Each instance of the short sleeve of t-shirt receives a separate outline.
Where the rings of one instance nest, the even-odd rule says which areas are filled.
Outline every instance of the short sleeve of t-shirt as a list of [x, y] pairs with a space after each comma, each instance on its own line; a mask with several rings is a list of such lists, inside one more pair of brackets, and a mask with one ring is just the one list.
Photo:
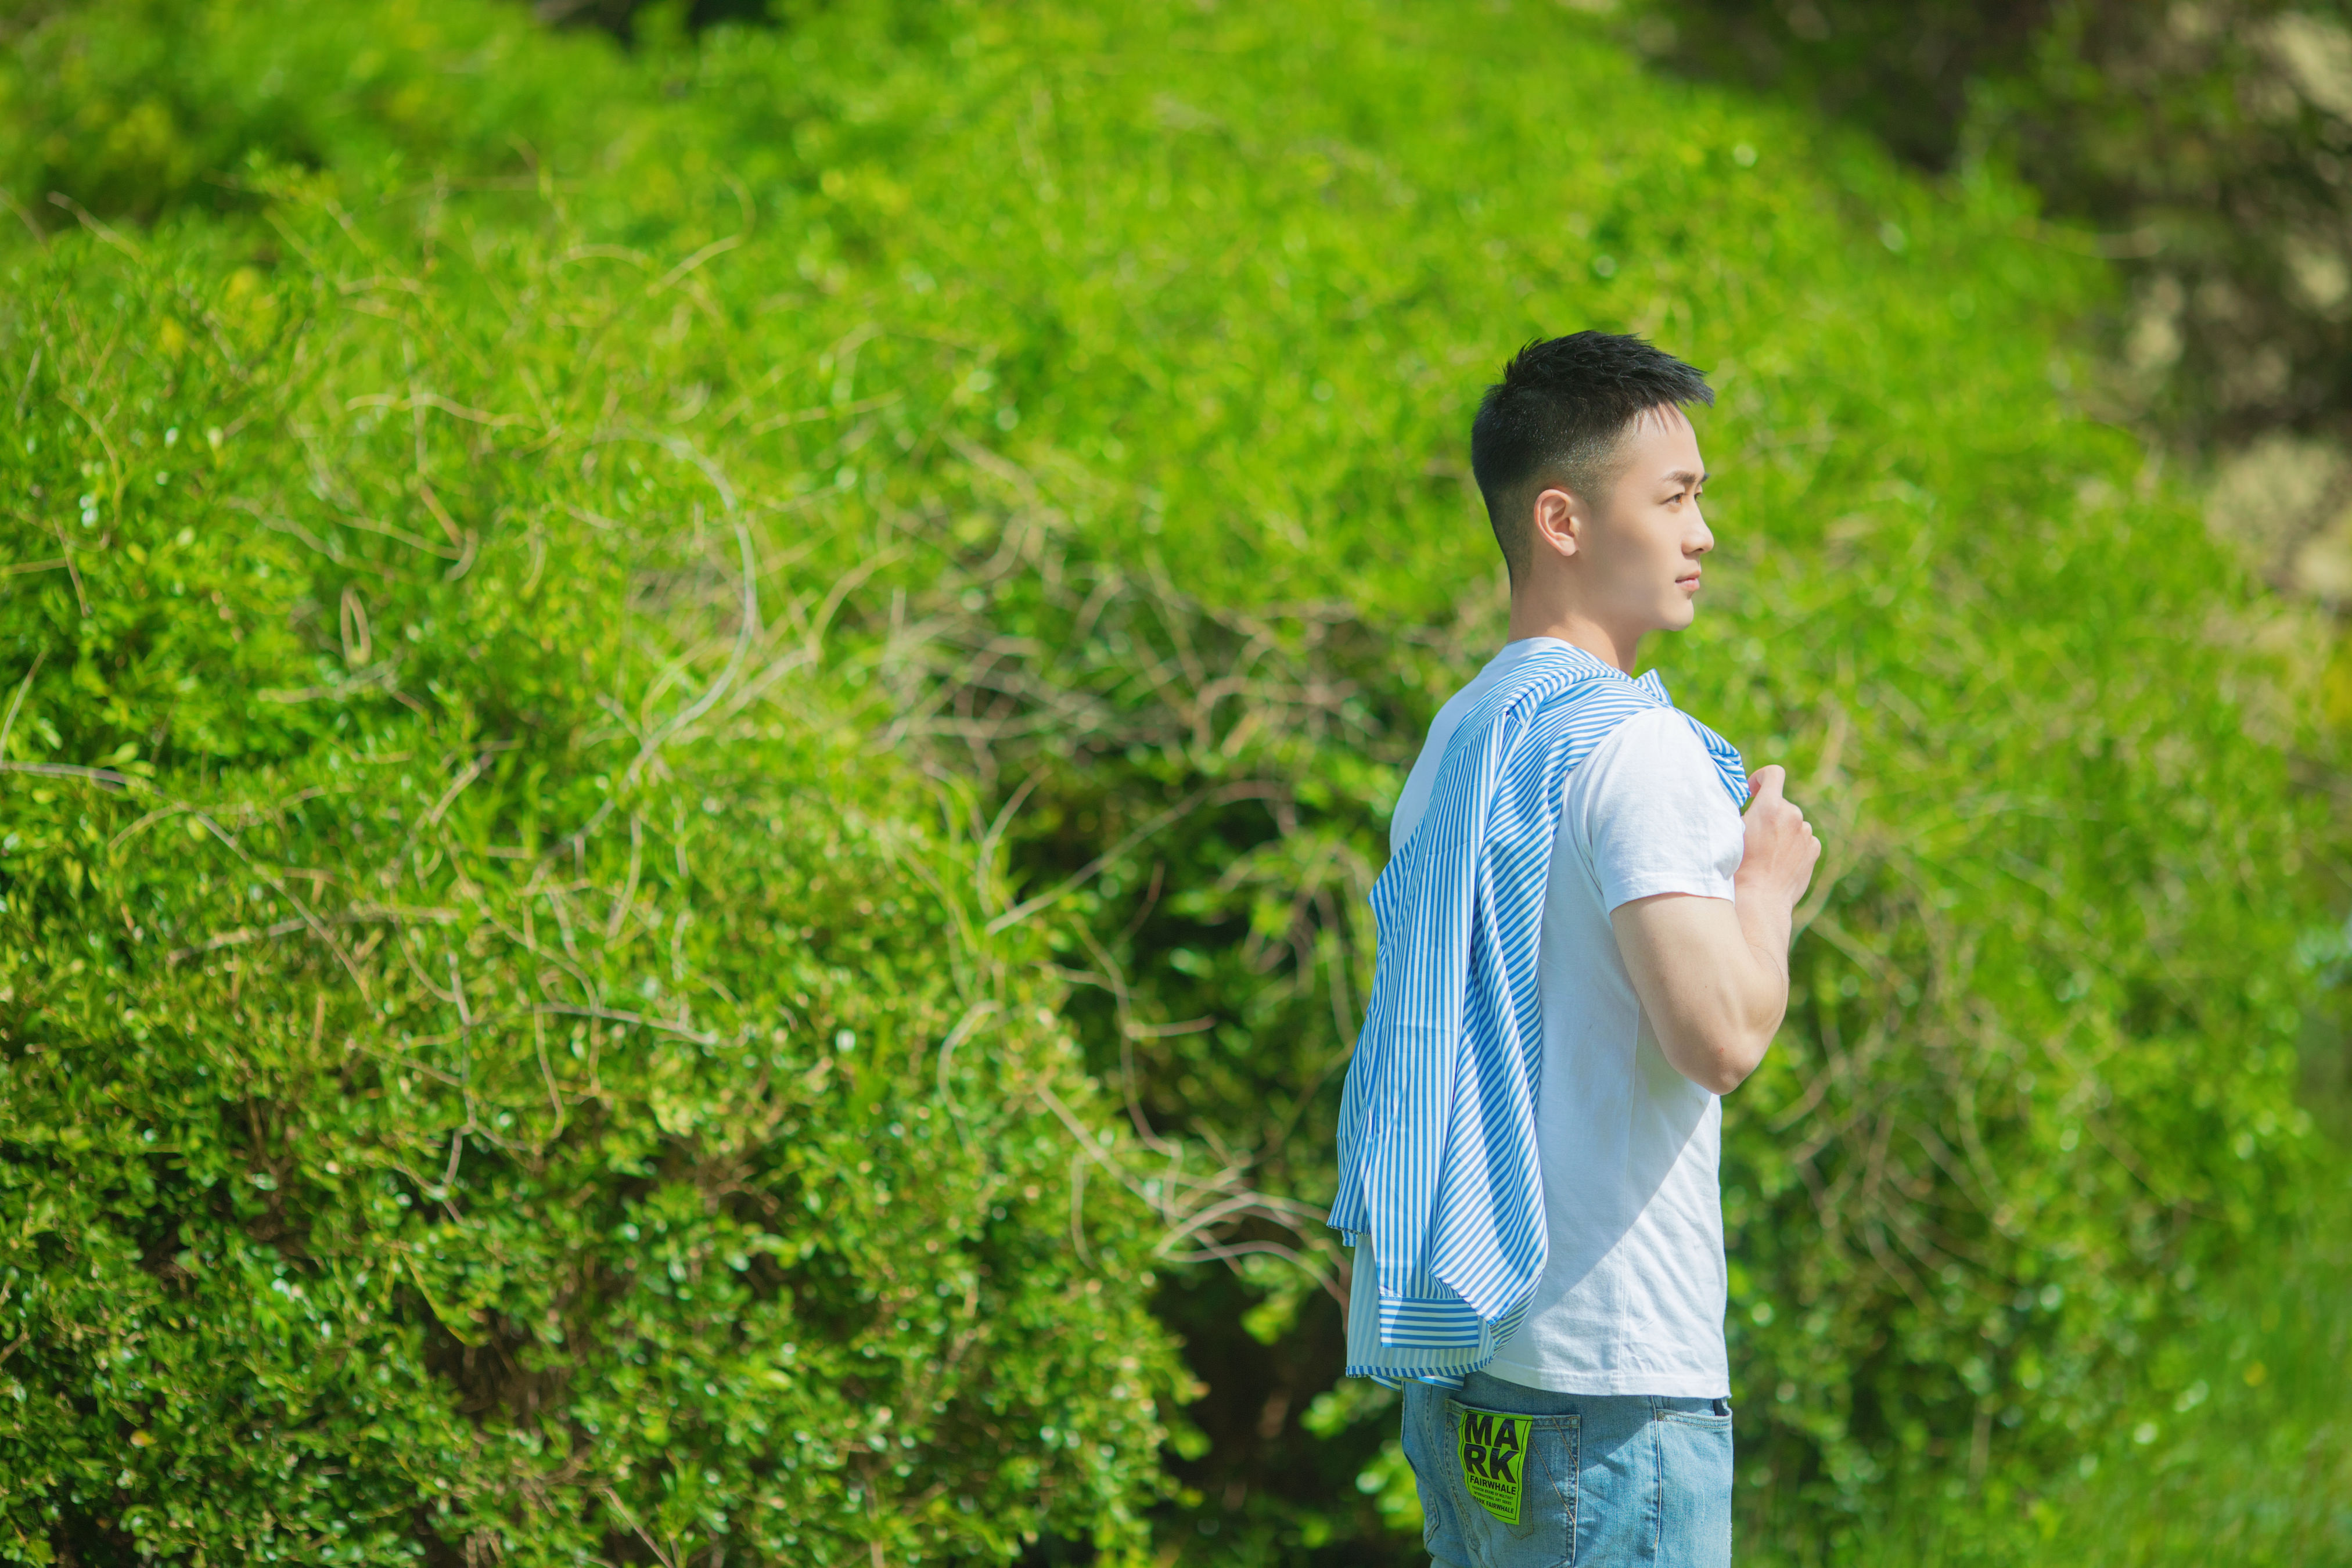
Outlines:
[[1640, 713], [1620, 725], [1570, 776], [1570, 811], [1581, 820], [1583, 840], [1607, 910], [1646, 897], [1672, 893], [1729, 899], [1745, 846], [1742, 818], [1699, 737], [1681, 712], [1664, 707]]

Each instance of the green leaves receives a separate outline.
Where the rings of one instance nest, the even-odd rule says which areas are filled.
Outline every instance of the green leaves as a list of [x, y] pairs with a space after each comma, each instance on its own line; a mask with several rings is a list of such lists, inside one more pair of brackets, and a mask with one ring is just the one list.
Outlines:
[[15, 714], [0, 751], [0, 1114], [10, 1213], [0, 1436], [19, 1555], [109, 1530], [161, 1554], [467, 1550], [529, 1558], [1008, 1559], [1045, 1532], [1140, 1552], [1176, 1399], [1209, 1384], [1167, 1460], [1163, 1542], [1239, 1563], [1402, 1550], [1409, 1492], [1373, 1404], [1334, 1396], [1340, 1263], [1320, 1226], [1339, 1086], [1372, 959], [1360, 900], [1385, 854], [1386, 809], [1429, 714], [1500, 639], [1498, 576], [1460, 451], [1477, 389], [1517, 342], [1586, 323], [1646, 331], [1715, 372], [1712, 609], [1662, 657], [1679, 700], [1793, 778], [1831, 846], [1784, 1039], [1727, 1110], [1735, 1346], [1756, 1512], [1806, 1538], [1956, 1464], [2028, 1486], [2131, 1403], [2138, 1367], [2182, 1326], [2180, 1279], [2263, 1232], [2303, 1153], [2286, 1050], [2309, 989], [2290, 883], [2305, 812], [2248, 712], [2268, 673], [2231, 632], [2242, 588], [2184, 506], [2053, 386], [2063, 322], [2101, 293], [2099, 274], [2015, 237], [2022, 198], [1995, 183], [1930, 191], [1851, 142], [1748, 103], [1654, 83], [1565, 12], [1420, 14], [1355, 2], [1286, 12], [844, 7], [633, 61], [498, 12], [78, 10], [39, 49], [144, 18], [209, 82], [280, 75], [283, 118], [225, 89], [186, 89], [201, 143], [261, 150], [251, 209], [173, 218], [120, 247], [78, 234], [7, 254], [0, 642]]
[[[1144, 1310], [1147, 1212], [1115, 1184], [1078, 1190], [1073, 1137], [1113, 1159], [1031, 930], [985, 933], [996, 876], [961, 836], [961, 798], [861, 749], [805, 673], [807, 604], [761, 618], [759, 562], [785, 549], [691, 447], [532, 418], [526, 441], [467, 357], [467, 333], [346, 309], [337, 278], [313, 270], [266, 286], [283, 335], [258, 363], [208, 338], [167, 359], [121, 352], [195, 300], [236, 294], [236, 254], [195, 241], [163, 266], [38, 257], [12, 331], [44, 353], [26, 386], [43, 422], [11, 479], [17, 553], [40, 541], [49, 498], [119, 452], [180, 451], [160, 430], [235, 426], [179, 488], [129, 489], [76, 542], [73, 586], [0, 601], [0, 636], [21, 661], [0, 804], [0, 1077], [9, 1234], [0, 1245], [0, 1321], [13, 1342], [0, 1441], [17, 1556], [92, 1540], [161, 1556], [288, 1553], [368, 1562], [458, 1543], [551, 1562], [645, 1549], [676, 1560], [719, 1546], [781, 1562], [1011, 1553], [1043, 1530], [1132, 1545], [1179, 1373]], [[370, 260], [315, 209], [289, 233], [348, 262]], [[386, 357], [406, 362], [396, 426], [378, 394]], [[603, 382], [548, 378], [560, 398], [601, 399]]]

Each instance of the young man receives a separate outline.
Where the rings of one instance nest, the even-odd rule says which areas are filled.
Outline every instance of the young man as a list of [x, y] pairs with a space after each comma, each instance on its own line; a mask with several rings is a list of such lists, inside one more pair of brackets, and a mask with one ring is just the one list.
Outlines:
[[1377, 980], [1342, 1106], [1340, 1192], [1331, 1220], [1357, 1244], [1348, 1371], [1405, 1387], [1404, 1448], [1417, 1477], [1430, 1552], [1442, 1568], [1728, 1564], [1732, 1456], [1718, 1166], [1720, 1100], [1759, 1064], [1785, 1012], [1791, 922], [1820, 849], [1773, 766], [1748, 781], [1732, 748], [1672, 705], [1654, 676], [1632, 677], [1643, 637], [1691, 625], [1713, 537], [1700, 514], [1705, 469], [1685, 405], [1713, 401], [1701, 373], [1634, 338], [1584, 332], [1528, 345], [1484, 397], [1472, 431], [1473, 468], [1511, 577], [1510, 641], [1438, 714], [1393, 815], [1391, 864], [1373, 890], [1381, 942]]

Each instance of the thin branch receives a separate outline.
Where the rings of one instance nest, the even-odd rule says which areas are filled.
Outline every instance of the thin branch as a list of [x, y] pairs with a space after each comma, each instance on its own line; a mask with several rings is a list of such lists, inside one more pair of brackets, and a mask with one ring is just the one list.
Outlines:
[[1247, 799], [1279, 799], [1286, 793], [1279, 784], [1265, 781], [1253, 781], [1201, 789], [1135, 830], [1056, 886], [1003, 912], [984, 928], [988, 934], [996, 934], [1066, 897], [1148, 839], [1204, 805], [1220, 805]]

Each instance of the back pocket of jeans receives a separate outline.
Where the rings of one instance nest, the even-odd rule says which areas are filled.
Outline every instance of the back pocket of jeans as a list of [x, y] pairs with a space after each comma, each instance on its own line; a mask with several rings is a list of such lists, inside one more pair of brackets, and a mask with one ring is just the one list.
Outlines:
[[1515, 1568], [1568, 1568], [1574, 1563], [1580, 1418], [1575, 1414], [1537, 1415], [1478, 1409], [1449, 1399], [1446, 1408], [1450, 1489], [1475, 1561]]

